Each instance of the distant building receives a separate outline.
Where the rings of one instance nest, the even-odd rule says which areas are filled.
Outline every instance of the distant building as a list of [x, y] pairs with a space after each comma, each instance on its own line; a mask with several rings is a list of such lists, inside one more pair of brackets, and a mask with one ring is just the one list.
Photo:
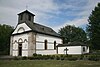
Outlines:
[[12, 34], [10, 44], [10, 55], [13, 56], [31, 56], [35, 53], [40, 54], [57, 54], [56, 47], [58, 44], [62, 44], [62, 40], [60, 36], [52, 29], [46, 26], [41, 25], [34, 22], [34, 17], [35, 15], [30, 12], [27, 10], [18, 14], [18, 23], [13, 33]]

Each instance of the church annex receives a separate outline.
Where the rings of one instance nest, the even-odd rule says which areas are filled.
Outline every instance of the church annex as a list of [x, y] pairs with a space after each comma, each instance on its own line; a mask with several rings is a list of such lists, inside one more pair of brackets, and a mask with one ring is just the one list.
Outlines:
[[11, 36], [10, 45], [10, 55], [13, 56], [32, 56], [34, 53], [39, 54], [55, 54], [59, 53], [57, 51], [57, 47], [55, 47], [59, 44], [62, 44], [62, 40], [60, 36], [52, 29], [48, 27], [38, 24], [34, 22], [34, 16], [36, 16], [27, 10], [25, 11], [24, 11], [18, 14], [18, 23], [16, 27]]

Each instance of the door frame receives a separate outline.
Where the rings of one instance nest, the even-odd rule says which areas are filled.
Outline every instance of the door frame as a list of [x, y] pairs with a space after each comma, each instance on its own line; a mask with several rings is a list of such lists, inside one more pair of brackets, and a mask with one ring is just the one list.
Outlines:
[[22, 43], [18, 43], [18, 56], [22, 56]]

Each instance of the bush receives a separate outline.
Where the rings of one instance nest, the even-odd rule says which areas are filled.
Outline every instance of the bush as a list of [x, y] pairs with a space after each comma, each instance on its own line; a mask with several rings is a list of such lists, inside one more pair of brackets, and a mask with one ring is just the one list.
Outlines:
[[50, 59], [53, 60], [55, 59], [55, 55], [50, 55]]
[[68, 57], [68, 60], [72, 61], [76, 61], [78, 59], [75, 57]]
[[66, 55], [60, 55], [60, 59], [63, 60], [64, 60], [64, 59]]
[[37, 54], [33, 54], [33, 56], [32, 57], [28, 57], [24, 56], [25, 57], [14, 57], [14, 60], [28, 60], [26, 59], [33, 60], [67, 60], [71, 61], [80, 60], [85, 60], [98, 61], [100, 60], [100, 55], [95, 54], [97, 55], [92, 54], [94, 55], [90, 54], [91, 55], [63, 55], [65, 54], [59, 55], [45, 55]]
[[24, 60], [29, 59], [25, 56], [21, 58], [23, 59], [21, 60]]
[[35, 54], [34, 52], [33, 56], [37, 56], [36, 52]]
[[15, 56], [14, 59], [15, 60], [20, 60], [21, 58]]
[[88, 59], [92, 61], [99, 61], [100, 59], [100, 55], [90, 55]]
[[60, 60], [60, 58], [58, 55], [56, 56], [55, 57], [56, 60]]
[[42, 58], [44, 60], [50, 59], [50, 55], [43, 55]]
[[28, 57], [29, 60], [35, 60], [33, 56], [32, 57]]

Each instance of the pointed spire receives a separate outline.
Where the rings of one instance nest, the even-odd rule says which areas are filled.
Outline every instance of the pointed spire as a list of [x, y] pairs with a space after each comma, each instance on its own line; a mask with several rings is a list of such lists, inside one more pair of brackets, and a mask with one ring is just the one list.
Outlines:
[[26, 10], [28, 10], [28, 5], [26, 5]]

